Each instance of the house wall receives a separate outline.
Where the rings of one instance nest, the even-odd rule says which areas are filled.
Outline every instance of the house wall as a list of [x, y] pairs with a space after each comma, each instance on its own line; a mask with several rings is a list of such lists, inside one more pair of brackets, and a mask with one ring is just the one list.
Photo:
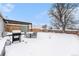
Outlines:
[[[30, 31], [29, 28], [31, 28], [27, 25], [17, 24], [6, 24], [5, 27], [5, 31], [8, 32], [12, 32], [12, 30], [20, 30], [25, 32], [26, 31]], [[25, 28], [24, 29], [24, 27], [25, 27]]]
[[2, 32], [4, 32], [4, 22], [2, 18], [0, 16], [0, 36], [2, 36]]
[[5, 31], [8, 32], [12, 32], [12, 30], [19, 30], [20, 29], [20, 25], [13, 25], [9, 24], [7, 25], [6, 23], [5, 27]]

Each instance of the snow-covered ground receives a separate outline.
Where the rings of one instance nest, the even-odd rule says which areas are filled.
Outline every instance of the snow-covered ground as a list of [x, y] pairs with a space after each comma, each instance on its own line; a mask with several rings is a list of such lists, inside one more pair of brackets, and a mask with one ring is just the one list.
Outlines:
[[4, 51], [3, 52], [5, 45], [5, 43], [7, 39], [7, 37], [4, 38], [0, 37], [0, 55], [2, 55]]
[[40, 32], [42, 33], [38, 33], [37, 38], [30, 38], [32, 39], [21, 37], [23, 41], [24, 39], [24, 42], [16, 43], [14, 43], [8, 46], [7, 45], [5, 49], [6, 51], [6, 56], [68, 56], [79, 55], [79, 37], [75, 35], [69, 34], [68, 34], [60, 33], [62, 34], [58, 33], [44, 33]]

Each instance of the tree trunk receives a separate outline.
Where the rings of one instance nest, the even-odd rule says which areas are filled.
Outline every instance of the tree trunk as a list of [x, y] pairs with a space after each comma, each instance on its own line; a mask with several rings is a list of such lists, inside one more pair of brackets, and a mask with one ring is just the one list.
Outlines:
[[62, 28], [63, 34], [65, 31], [65, 24]]

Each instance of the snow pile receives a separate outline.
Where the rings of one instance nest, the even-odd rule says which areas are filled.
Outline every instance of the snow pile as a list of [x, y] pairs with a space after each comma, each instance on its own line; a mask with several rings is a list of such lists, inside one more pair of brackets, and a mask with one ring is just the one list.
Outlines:
[[37, 39], [21, 38], [24, 39], [24, 42], [19, 43], [15, 44], [13, 44], [9, 46], [6, 47], [6, 56], [64, 56], [69, 55], [67, 56], [72, 55], [79, 55], [79, 39], [78, 41], [79, 38], [75, 35], [67, 34], [65, 34], [61, 33], [63, 34], [57, 33], [38, 33], [38, 35]]
[[7, 38], [4, 38], [0, 37], [0, 55], [1, 55], [5, 45], [6, 39]]

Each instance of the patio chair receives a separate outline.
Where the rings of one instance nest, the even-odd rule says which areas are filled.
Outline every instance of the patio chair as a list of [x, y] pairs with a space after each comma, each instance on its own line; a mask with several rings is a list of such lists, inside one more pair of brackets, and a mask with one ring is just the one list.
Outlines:
[[37, 38], [37, 32], [33, 32], [31, 35], [31, 38]]
[[25, 33], [25, 37], [28, 38], [36, 38], [37, 36], [37, 32], [32, 32], [34, 33]]

